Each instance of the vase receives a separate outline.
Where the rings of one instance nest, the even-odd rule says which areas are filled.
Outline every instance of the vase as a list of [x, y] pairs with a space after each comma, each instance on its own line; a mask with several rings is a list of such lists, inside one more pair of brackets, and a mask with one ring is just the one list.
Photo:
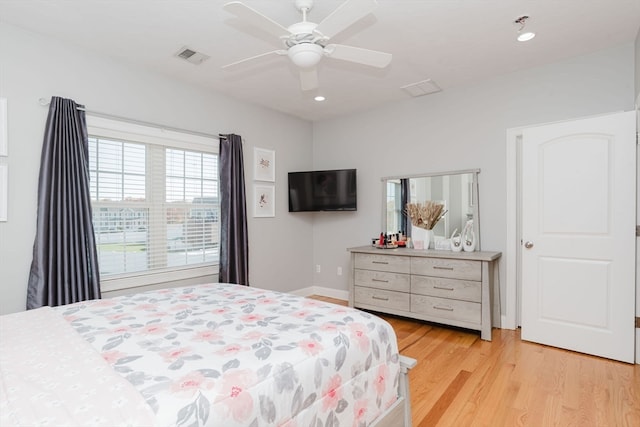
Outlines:
[[451, 250], [454, 252], [458, 252], [462, 251], [463, 248], [462, 243], [462, 239], [461, 234], [457, 232], [459, 230], [455, 229], [450, 238], [451, 242]]
[[433, 230], [425, 230], [426, 234], [424, 246], [425, 251], [426, 250], [430, 249], [431, 246], [434, 246], [434, 234]]
[[427, 230], [417, 227], [412, 227], [412, 239], [415, 249], [429, 249], [430, 244], [433, 242], [433, 230]]
[[476, 243], [475, 234], [472, 230], [469, 237], [469, 235], [464, 239], [463, 244], [463, 248], [465, 252], [473, 252], [475, 249]]
[[413, 243], [413, 248], [419, 250], [424, 249], [424, 242], [426, 238], [426, 232], [424, 229], [417, 227], [413, 226], [411, 230], [411, 239]]
[[473, 230], [469, 229], [465, 231], [465, 232], [462, 236], [462, 245], [465, 252], [472, 252], [475, 250], [476, 242], [475, 234]]
[[463, 231], [461, 235], [462, 244], [464, 251], [469, 252], [474, 252], [476, 245], [476, 240], [475, 233], [473, 230], [473, 220], [468, 220]]

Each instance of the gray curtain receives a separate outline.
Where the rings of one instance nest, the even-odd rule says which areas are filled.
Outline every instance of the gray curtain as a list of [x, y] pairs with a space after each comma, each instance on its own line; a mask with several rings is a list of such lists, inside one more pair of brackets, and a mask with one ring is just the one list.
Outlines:
[[52, 96], [50, 104], [42, 149], [37, 202], [37, 227], [27, 293], [27, 310], [47, 305], [56, 306], [92, 299], [100, 298], [99, 274], [92, 218], [89, 182], [88, 138], [84, 111], [79, 110], [80, 106], [71, 100]]
[[219, 160], [220, 210], [220, 257], [219, 282], [226, 283], [234, 283], [249, 286], [249, 255], [244, 174], [242, 140], [239, 135], [230, 134], [228, 135], [220, 135]]

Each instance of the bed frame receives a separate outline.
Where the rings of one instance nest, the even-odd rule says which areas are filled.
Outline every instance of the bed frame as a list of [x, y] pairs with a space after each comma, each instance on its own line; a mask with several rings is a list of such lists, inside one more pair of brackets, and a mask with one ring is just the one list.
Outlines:
[[408, 374], [410, 369], [416, 366], [417, 362], [415, 359], [400, 355], [400, 367], [401, 367], [399, 384], [398, 388], [399, 398], [389, 409], [382, 414], [380, 418], [370, 425], [372, 427], [412, 427], [411, 403]]

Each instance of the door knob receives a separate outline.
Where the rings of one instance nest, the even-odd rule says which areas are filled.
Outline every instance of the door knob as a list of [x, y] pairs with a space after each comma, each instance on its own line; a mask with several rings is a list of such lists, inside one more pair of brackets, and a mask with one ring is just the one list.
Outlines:
[[524, 247], [525, 245], [525, 248], [529, 249], [533, 247], [534, 245], [534, 243], [530, 241], [526, 241], [528, 242], [525, 242]]

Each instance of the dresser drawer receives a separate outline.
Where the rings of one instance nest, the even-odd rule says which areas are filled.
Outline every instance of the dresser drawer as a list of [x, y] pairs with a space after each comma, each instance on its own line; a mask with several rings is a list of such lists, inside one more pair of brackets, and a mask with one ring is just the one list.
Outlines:
[[420, 275], [480, 281], [482, 280], [482, 266], [480, 261], [474, 261], [460, 260], [444, 258], [433, 258], [415, 257], [411, 259], [411, 273]]
[[391, 309], [407, 311], [408, 312], [410, 308], [410, 297], [408, 293], [404, 293], [370, 288], [365, 287], [355, 286], [355, 305], [364, 304], [372, 306], [380, 307], [381, 311], [385, 309]]
[[451, 279], [436, 277], [411, 275], [411, 293], [420, 295], [441, 297], [481, 303], [481, 282]]
[[369, 270], [364, 270], [356, 269], [354, 275], [354, 285], [359, 286], [403, 292], [410, 292], [410, 274], [384, 272]]
[[409, 257], [403, 256], [365, 254], [357, 253], [355, 256], [355, 263], [354, 267], [357, 269], [362, 269], [382, 271], [404, 273], [410, 273], [411, 268], [410, 259]]
[[477, 303], [434, 297], [419, 295], [411, 295], [411, 312], [452, 320], [468, 322], [481, 325], [481, 305]]

